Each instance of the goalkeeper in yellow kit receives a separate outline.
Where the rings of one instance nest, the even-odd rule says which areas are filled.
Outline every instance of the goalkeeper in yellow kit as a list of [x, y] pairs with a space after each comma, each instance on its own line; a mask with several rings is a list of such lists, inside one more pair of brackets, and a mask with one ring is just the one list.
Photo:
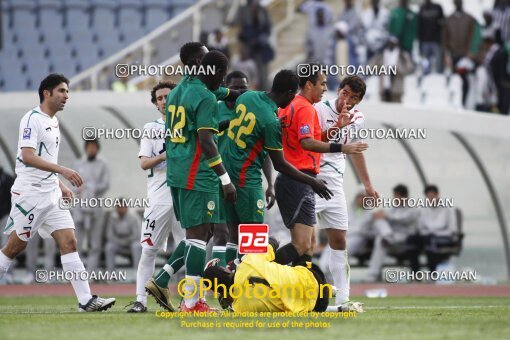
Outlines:
[[244, 256], [234, 272], [226, 268], [215, 265], [219, 261], [211, 260], [206, 267], [203, 277], [211, 283], [211, 288], [217, 295], [223, 308], [231, 307], [236, 312], [290, 312], [295, 313], [316, 311], [321, 312], [325, 311], [328, 305], [329, 299], [332, 295], [331, 286], [326, 283], [324, 275], [318, 267], [310, 262], [302, 263], [292, 266], [283, 265], [273, 262], [275, 258], [275, 252], [278, 247], [278, 242], [270, 237], [268, 250], [267, 254], [249, 254]]

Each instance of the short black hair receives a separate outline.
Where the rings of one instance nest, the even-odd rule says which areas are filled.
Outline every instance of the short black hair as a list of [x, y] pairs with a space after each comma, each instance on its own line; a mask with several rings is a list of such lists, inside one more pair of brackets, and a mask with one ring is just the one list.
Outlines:
[[151, 91], [151, 101], [154, 105], [156, 102], [156, 92], [161, 89], [167, 88], [171, 90], [175, 88], [177, 86], [175, 83], [168, 81], [161, 81], [153, 87]]
[[425, 187], [424, 192], [426, 194], [431, 191], [437, 194], [438, 192], [439, 194], [439, 190], [437, 186], [436, 185], [432, 185], [430, 184]]
[[202, 61], [202, 65], [206, 70], [208, 65], [209, 66], [213, 66], [215, 70], [215, 72], [219, 72], [219, 70], [227, 70], [229, 62], [227, 57], [221, 52], [217, 50], [212, 50], [214, 51], [210, 51], [203, 57]]
[[348, 85], [354, 92], [360, 96], [360, 100], [364, 97], [366, 90], [366, 84], [364, 80], [360, 77], [356, 75], [349, 75], [341, 80], [339, 87], [341, 89]]
[[408, 187], [403, 184], [399, 184], [393, 188], [393, 192], [398, 194], [404, 197], [408, 197]]
[[283, 69], [276, 74], [273, 80], [271, 91], [275, 93], [285, 93], [289, 91], [296, 92], [300, 84], [300, 79], [293, 71], [289, 70]]
[[[299, 76], [298, 74], [299, 80], [299, 87], [303, 89], [307, 81], [309, 81], [313, 84], [316, 85], [320, 75], [323, 68], [320, 64], [316, 63], [308, 63], [309, 71], [306, 76]], [[298, 73], [303, 74], [302, 70]]]
[[249, 80], [246, 74], [240, 71], [235, 70], [235, 71], [230, 72], [226, 77], [225, 82], [228, 85], [230, 83], [231, 79], [238, 78], [245, 78], [248, 82]]
[[100, 144], [98, 139], [91, 139], [89, 140], [85, 140], [84, 144], [84, 148], [88, 148], [86, 147], [90, 144], [95, 144], [97, 147], [99, 151], [100, 147]]
[[39, 92], [40, 103], [42, 103], [44, 99], [44, 94], [42, 93], [46, 90], [50, 91], [50, 93], [59, 85], [62, 83], [66, 83], [69, 87], [69, 79], [67, 78], [62, 74], [60, 74], [52, 73], [42, 80], [39, 87], [38, 94]]
[[200, 54], [202, 49], [205, 45], [203, 43], [199, 42], [188, 42], [181, 47], [180, 52], [180, 59], [181, 61], [184, 65], [188, 65], [190, 61], [196, 58]]

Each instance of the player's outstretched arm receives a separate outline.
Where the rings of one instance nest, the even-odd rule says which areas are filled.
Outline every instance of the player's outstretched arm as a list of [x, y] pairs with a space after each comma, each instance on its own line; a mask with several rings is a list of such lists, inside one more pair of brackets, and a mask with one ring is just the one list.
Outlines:
[[360, 153], [364, 151], [368, 148], [368, 143], [358, 143], [345, 145], [338, 143], [328, 143], [316, 140], [312, 137], [308, 138], [301, 139], [300, 143], [303, 149], [314, 152], [321, 153], [329, 153], [342, 152], [348, 154]]
[[369, 176], [365, 158], [363, 153], [359, 153], [350, 155], [354, 168], [357, 174], [364, 186], [367, 194], [368, 195], [376, 199], [380, 198], [379, 197], [379, 193], [375, 189], [372, 184]]
[[74, 186], [77, 187], [81, 186], [83, 184], [83, 180], [79, 174], [79, 173], [71, 169], [46, 161], [40, 157], [35, 154], [35, 149], [26, 147], [22, 149], [21, 154], [24, 164], [31, 166], [40, 170], [57, 173], [60, 174]]
[[213, 138], [215, 131], [208, 129], [198, 129], [198, 134], [200, 146], [203, 152], [206, 159], [209, 160], [209, 164], [213, 170], [220, 178], [224, 195], [225, 200], [229, 202], [236, 202], [236, 191], [234, 186], [231, 182], [229, 177], [223, 165], [217, 148]]
[[292, 178], [299, 181], [310, 185], [313, 189], [319, 196], [328, 200], [334, 195], [328, 188], [325, 181], [315, 178], [304, 173], [300, 171], [291, 164], [284, 159], [283, 150], [275, 150], [267, 149], [273, 163], [275, 170], [287, 175]]
[[147, 170], [153, 168], [157, 165], [166, 160], [166, 152], [164, 152], [159, 155], [154, 157], [150, 157], [142, 156], [140, 158], [140, 165], [143, 170]]

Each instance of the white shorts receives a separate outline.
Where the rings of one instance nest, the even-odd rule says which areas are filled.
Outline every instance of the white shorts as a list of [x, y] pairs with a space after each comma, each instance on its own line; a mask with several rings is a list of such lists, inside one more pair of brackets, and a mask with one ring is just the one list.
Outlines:
[[319, 229], [331, 229], [348, 230], [348, 214], [347, 205], [344, 192], [342, 187], [332, 188], [331, 189], [334, 195], [330, 200], [323, 199], [316, 195], [316, 204], [315, 208], [317, 216], [318, 224]]
[[14, 231], [21, 240], [26, 242], [38, 232], [42, 238], [51, 238], [51, 235], [54, 231], [64, 229], [75, 229], [74, 223], [69, 210], [60, 208], [59, 204], [61, 196], [61, 192], [58, 187], [54, 190], [46, 193], [30, 193], [12, 194], [11, 198], [12, 206], [5, 228], [4, 234], [9, 234]]
[[144, 221], [142, 221], [141, 236], [140, 242], [143, 248], [156, 249], [160, 249], [166, 252], [167, 246], [167, 242], [170, 232], [172, 232], [174, 240], [176, 244], [185, 238], [185, 232], [176, 218], [173, 207], [172, 205], [155, 205], [148, 208], [144, 211]]

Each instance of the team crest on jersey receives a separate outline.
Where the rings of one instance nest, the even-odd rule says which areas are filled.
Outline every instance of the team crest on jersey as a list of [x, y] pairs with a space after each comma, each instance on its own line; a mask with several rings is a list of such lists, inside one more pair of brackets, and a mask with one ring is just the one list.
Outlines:
[[260, 209], [264, 208], [264, 201], [261, 199], [260, 198], [257, 202], [257, 207]]
[[299, 130], [299, 133], [302, 135], [310, 134], [310, 126], [308, 125], [302, 125]]
[[31, 137], [31, 128], [25, 128], [23, 132], [23, 137], [24, 141], [26, 139], [30, 139]]
[[214, 210], [215, 208], [215, 202], [213, 201], [209, 201], [207, 205], [207, 208], [210, 210]]

